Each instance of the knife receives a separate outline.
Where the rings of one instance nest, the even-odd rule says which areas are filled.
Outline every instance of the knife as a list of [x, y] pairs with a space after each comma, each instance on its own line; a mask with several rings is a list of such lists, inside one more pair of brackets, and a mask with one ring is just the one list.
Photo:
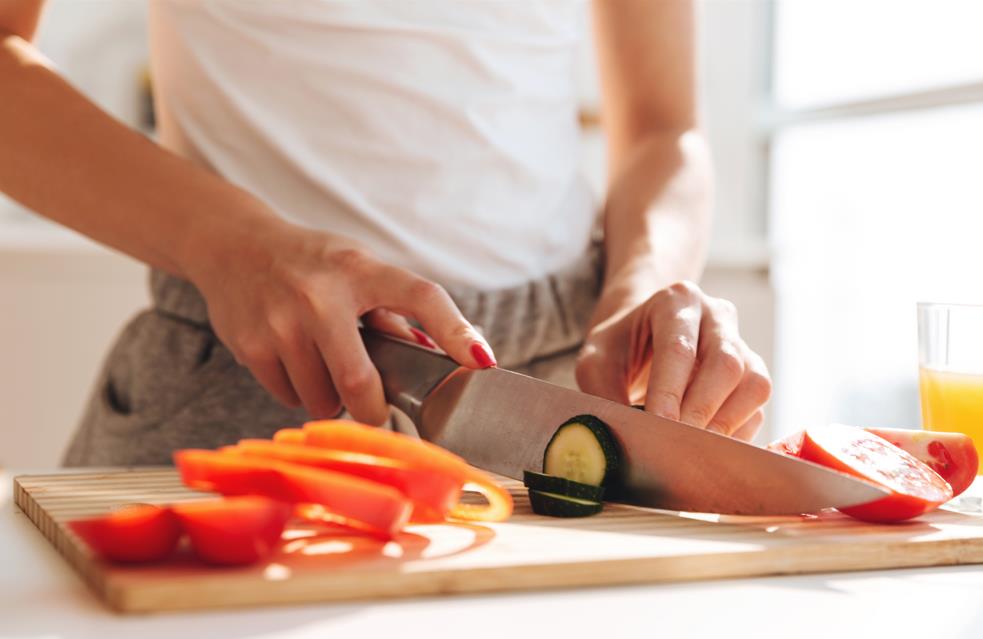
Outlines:
[[624, 470], [617, 500], [636, 505], [678, 511], [749, 515], [805, 514], [830, 507], [844, 507], [870, 502], [889, 494], [876, 485], [821, 466], [607, 400], [500, 368], [475, 370], [462, 367], [444, 354], [363, 328], [362, 335], [368, 354], [379, 370], [388, 402], [408, 415], [422, 438], [458, 454], [474, 466], [519, 480], [525, 470], [541, 471], [545, 448], [558, 427], [572, 417], [589, 413], [606, 423], [621, 446]]

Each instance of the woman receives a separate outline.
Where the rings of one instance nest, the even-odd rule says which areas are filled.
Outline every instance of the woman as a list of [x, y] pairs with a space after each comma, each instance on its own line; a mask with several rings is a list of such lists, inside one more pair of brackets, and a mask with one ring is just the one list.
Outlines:
[[359, 339], [358, 322], [443, 350], [465, 367], [504, 366], [559, 381], [618, 402], [644, 402], [647, 411], [746, 439], [757, 431], [771, 386], [764, 365], [740, 338], [733, 305], [706, 295], [693, 283], [702, 269], [709, 224], [709, 155], [698, 127], [694, 71], [694, 17], [690, 0], [595, 2], [592, 9], [608, 143], [610, 184], [603, 210], [603, 240], [592, 240], [595, 207], [577, 169], [577, 121], [572, 69], [582, 6], [568, 1], [402, 0], [326, 1], [152, 0], [150, 33], [160, 144], [155, 144], [111, 119], [61, 79], [30, 44], [43, 0], [12, 0], [1, 6], [0, 187], [33, 210], [149, 264], [154, 306], [129, 323], [110, 354], [66, 459], [69, 465], [166, 463], [174, 447], [221, 445], [245, 436], [267, 436], [278, 427], [347, 410], [357, 420], [380, 425], [389, 417], [380, 380]]

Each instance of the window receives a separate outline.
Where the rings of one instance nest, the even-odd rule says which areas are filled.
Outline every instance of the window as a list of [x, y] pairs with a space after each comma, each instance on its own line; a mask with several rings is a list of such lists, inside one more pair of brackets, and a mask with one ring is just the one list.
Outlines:
[[777, 297], [774, 423], [778, 434], [812, 424], [835, 420], [857, 424], [916, 427], [921, 423], [918, 400], [915, 302], [920, 301], [983, 302], [983, 40], [979, 36], [983, 4], [974, 0], [858, 0], [815, 3], [784, 0], [773, 5], [772, 105], [762, 131], [770, 150], [769, 232], [773, 254], [772, 274]]

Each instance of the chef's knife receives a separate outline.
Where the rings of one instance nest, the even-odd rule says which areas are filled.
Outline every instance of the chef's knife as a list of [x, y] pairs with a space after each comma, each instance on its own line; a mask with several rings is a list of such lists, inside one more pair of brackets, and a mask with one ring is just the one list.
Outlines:
[[387, 400], [410, 417], [421, 437], [460, 455], [475, 466], [520, 480], [524, 469], [541, 471], [545, 447], [559, 426], [571, 417], [590, 413], [606, 423], [621, 446], [624, 458], [623, 487], [617, 500], [638, 505], [680, 511], [751, 515], [795, 514], [867, 503], [888, 494], [878, 486], [823, 467], [610, 401], [499, 368], [476, 370], [459, 367], [451, 358], [431, 350], [368, 330], [362, 332], [368, 353], [381, 374]]

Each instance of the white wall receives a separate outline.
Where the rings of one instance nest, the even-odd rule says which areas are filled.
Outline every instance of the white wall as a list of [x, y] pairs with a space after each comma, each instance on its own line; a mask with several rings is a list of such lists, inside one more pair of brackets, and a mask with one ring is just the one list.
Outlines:
[[22, 236], [15, 247], [6, 241], [0, 250], [0, 292], [3, 310], [0, 314], [0, 413], [4, 418], [0, 431], [0, 466], [18, 468], [43, 468], [57, 465], [111, 338], [126, 319], [147, 302], [144, 268], [130, 259], [99, 248], [91, 248], [78, 241], [46, 237], [36, 241]]

